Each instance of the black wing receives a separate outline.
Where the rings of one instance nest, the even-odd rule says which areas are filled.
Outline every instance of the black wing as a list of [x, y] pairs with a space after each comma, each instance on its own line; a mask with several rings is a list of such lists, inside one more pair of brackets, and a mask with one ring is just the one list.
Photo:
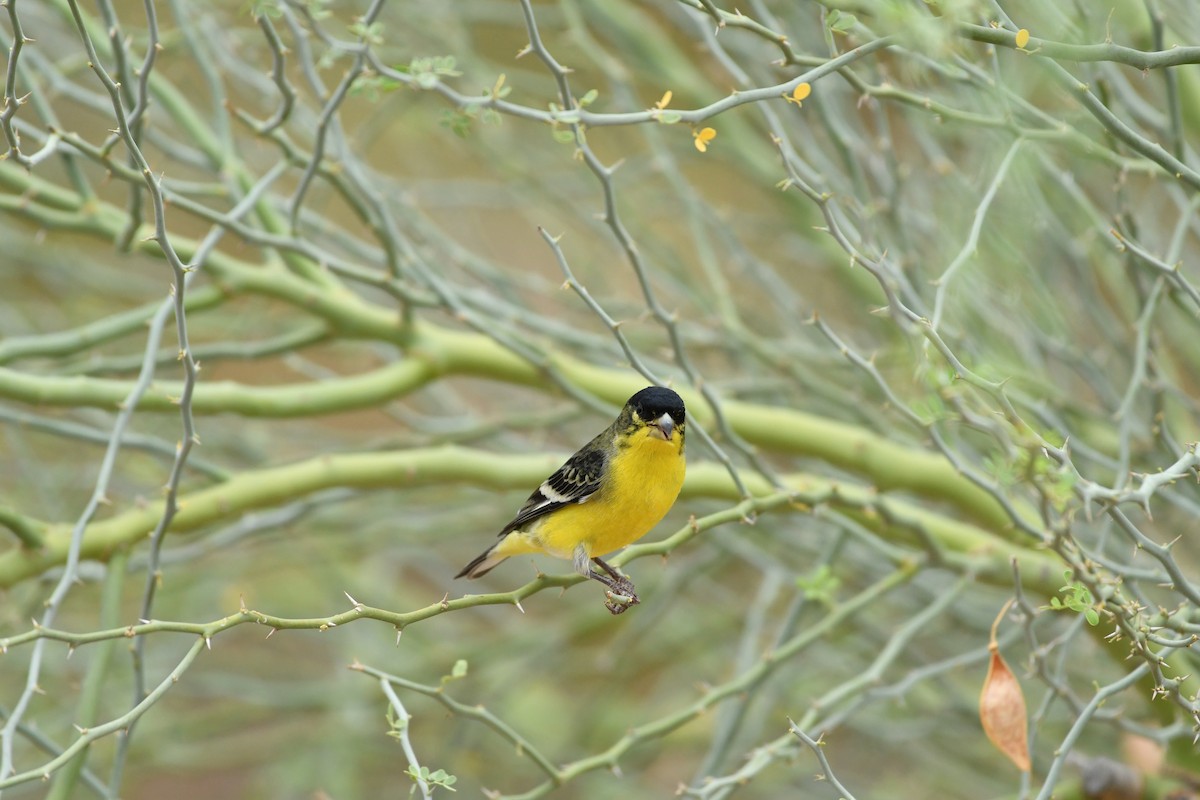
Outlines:
[[536, 519], [568, 505], [582, 503], [588, 500], [601, 486], [607, 458], [602, 448], [594, 445], [599, 443], [595, 441], [575, 454], [533, 492], [512, 521], [498, 535], [502, 537]]

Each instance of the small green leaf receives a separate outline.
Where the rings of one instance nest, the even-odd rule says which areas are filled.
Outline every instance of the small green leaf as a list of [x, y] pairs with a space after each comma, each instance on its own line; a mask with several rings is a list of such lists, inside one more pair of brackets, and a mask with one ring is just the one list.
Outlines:
[[252, 0], [248, 5], [248, 9], [251, 16], [256, 19], [264, 16], [273, 19], [277, 19], [282, 16], [282, 12], [275, 0]]
[[428, 767], [423, 766], [419, 767], [410, 764], [404, 772], [415, 782], [419, 779], [432, 787], [440, 787], [452, 792], [456, 792], [452, 785], [457, 782], [457, 777], [448, 773], [443, 768], [431, 772]]
[[457, 136], [465, 139], [469, 135], [472, 120], [470, 115], [462, 111], [458, 111], [444, 110], [439, 123], [441, 126], [448, 129]]
[[680, 113], [676, 111], [663, 111], [657, 115], [657, 121], [662, 124], [674, 124], [679, 122], [682, 117]]
[[1005, 457], [999, 454], [992, 454], [984, 458], [984, 467], [986, 472], [994, 477], [1001, 486], [1011, 486], [1015, 484], [1020, 476], [1017, 471], [1017, 467]]
[[343, 55], [343, 51], [335, 49], [329, 49], [323, 53], [321, 57], [317, 60], [317, 65], [320, 70], [326, 70], [331, 68]]
[[361, 19], [352, 24], [349, 28], [351, 34], [373, 45], [379, 45], [383, 43], [383, 37], [384, 27], [383, 23], [377, 21], [366, 25]]
[[845, 33], [859, 22], [854, 14], [844, 13], [834, 9], [826, 16], [826, 25], [829, 30], [838, 33]]
[[389, 704], [386, 713], [386, 719], [390, 729], [387, 734], [395, 738], [399, 738], [408, 725], [408, 719], [397, 716], [393, 707]]
[[457, 781], [457, 777], [448, 773], [443, 769], [439, 769], [429, 774], [429, 781], [450, 791], [457, 791], [450, 787]]
[[558, 142], [567, 144], [571, 144], [575, 142], [575, 135], [571, 130], [561, 129], [556, 129], [552, 131], [553, 138]]
[[1071, 570], [1067, 570], [1062, 574], [1067, 583], [1058, 589], [1063, 598], [1055, 596], [1049, 597], [1049, 606], [1042, 607], [1058, 611], [1069, 610], [1083, 615], [1089, 624], [1094, 626], [1098, 624], [1100, 619], [1098, 611], [1095, 607], [1095, 599], [1088, 587], [1078, 580], [1072, 580], [1073, 575]]
[[841, 583], [840, 579], [833, 573], [828, 565], [822, 564], [808, 575], [798, 577], [795, 581], [796, 586], [803, 591], [807, 598], [830, 607], [833, 603], [835, 594]]
[[590, 89], [583, 97], [579, 99], [579, 107], [586, 107], [592, 104], [598, 98], [598, 91], [595, 89]]
[[349, 95], [364, 97], [371, 102], [378, 102], [382, 93], [394, 91], [403, 85], [392, 79], [376, 75], [363, 75], [353, 82], [349, 91]]
[[325, 8], [329, 0], [307, 0], [305, 5], [310, 16], [315, 20], [319, 21], [328, 18], [332, 12]]
[[1074, 493], [1077, 482], [1077, 477], [1075, 473], [1062, 469], [1052, 475], [1047, 486], [1047, 494], [1057, 510], [1064, 512], [1074, 498]]
[[424, 88], [428, 88], [437, 82], [435, 76], [454, 77], [462, 74], [455, 69], [456, 61], [454, 56], [448, 56], [420, 57], [412, 59], [407, 68], [398, 67], [396, 68], [418, 77], [418, 84]]

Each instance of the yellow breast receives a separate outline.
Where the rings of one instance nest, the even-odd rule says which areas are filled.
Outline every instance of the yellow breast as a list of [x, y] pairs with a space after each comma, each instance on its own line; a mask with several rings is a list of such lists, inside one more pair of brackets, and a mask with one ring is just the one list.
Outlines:
[[587, 502], [564, 508], [547, 517], [533, 534], [547, 552], [569, 559], [580, 542], [588, 548], [589, 556], [602, 556], [636, 541], [650, 531], [667, 513], [675, 502], [683, 483], [685, 472], [685, 460], [682, 453], [682, 440], [677, 429], [669, 442], [652, 436], [646, 431], [638, 432], [626, 447], [618, 449], [610, 462], [607, 482]]

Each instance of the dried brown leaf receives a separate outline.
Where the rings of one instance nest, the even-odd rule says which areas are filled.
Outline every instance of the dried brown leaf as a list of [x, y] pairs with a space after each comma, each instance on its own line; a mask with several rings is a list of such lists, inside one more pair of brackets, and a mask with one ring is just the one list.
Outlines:
[[989, 645], [991, 655], [988, 672], [980, 696], [980, 715], [983, 729], [991, 742], [1021, 770], [1028, 772], [1031, 768], [1027, 739], [1027, 717], [1025, 700], [1019, 683], [998, 651], [996, 628], [1011, 604], [1005, 605], [992, 628]]

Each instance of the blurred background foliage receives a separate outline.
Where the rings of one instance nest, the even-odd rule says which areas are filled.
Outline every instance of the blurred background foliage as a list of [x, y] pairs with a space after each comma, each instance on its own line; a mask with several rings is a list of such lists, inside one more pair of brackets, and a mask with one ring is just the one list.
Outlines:
[[[777, 798], [792, 795], [872, 797], [1158, 797], [1187, 790], [1194, 771], [1196, 587], [1197, 291], [1200, 19], [1191, 0], [1115, 0], [1109, 4], [966, 0], [515, 2], [259, 0], [252, 2], [8, 0], [0, 198], [0, 524], [0, 688], [0, 792], [15, 797], [370, 797], [447, 792], [406, 772], [443, 769], [464, 796]], [[604, 426], [626, 396], [653, 379], [678, 387], [690, 403], [689, 484], [668, 519], [625, 561], [644, 602], [625, 616], [609, 617], [597, 586], [576, 586], [563, 562], [515, 559], [476, 585], [451, 580], [562, 458]], [[1028, 701], [1032, 774], [1023, 776], [986, 742], [977, 714], [992, 619], [1016, 595], [999, 640]], [[823, 740], [831, 774], [788, 727]], [[180, 509], [152, 545], [165, 491]], [[78, 739], [84, 757], [59, 758]]]

